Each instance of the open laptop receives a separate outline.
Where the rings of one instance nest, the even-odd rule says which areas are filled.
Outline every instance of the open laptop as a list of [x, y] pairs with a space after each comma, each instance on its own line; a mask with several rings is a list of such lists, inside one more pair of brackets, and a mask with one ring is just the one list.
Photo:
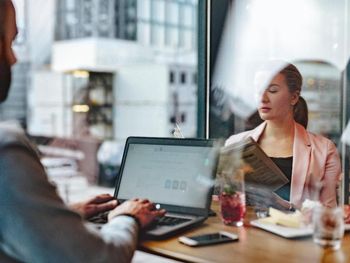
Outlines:
[[156, 208], [159, 209], [165, 208], [167, 212], [165, 217], [161, 218], [145, 230], [144, 237], [152, 239], [159, 239], [168, 237], [174, 234], [200, 224], [208, 217], [210, 205], [217, 160], [217, 150], [214, 146], [214, 140], [197, 139], [156, 138], [150, 137], [129, 137], [126, 142], [118, 180], [116, 184], [115, 196], [119, 201], [123, 201], [133, 198], [147, 198], [156, 204]]

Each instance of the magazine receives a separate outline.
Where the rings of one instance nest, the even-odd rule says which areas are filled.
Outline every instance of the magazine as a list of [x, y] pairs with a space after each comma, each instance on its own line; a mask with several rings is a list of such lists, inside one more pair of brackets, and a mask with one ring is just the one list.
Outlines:
[[262, 186], [272, 191], [274, 191], [278, 189], [289, 182], [288, 178], [284, 174], [273, 161], [269, 158], [255, 141], [250, 136], [248, 139], [238, 143], [229, 145], [221, 148], [220, 153], [217, 174], [219, 176], [233, 171], [243, 165], [247, 165], [249, 168], [245, 170], [245, 183], [257, 186]]
[[273, 207], [282, 210], [286, 210], [290, 209], [290, 203], [280, 197], [274, 192], [281, 187], [289, 182], [288, 178], [284, 174], [275, 163], [271, 160], [254, 140], [251, 137], [239, 143], [226, 146], [221, 148], [219, 158], [217, 173], [218, 182], [227, 180], [229, 176], [239, 169], [244, 171], [246, 199], [248, 205], [256, 207]]

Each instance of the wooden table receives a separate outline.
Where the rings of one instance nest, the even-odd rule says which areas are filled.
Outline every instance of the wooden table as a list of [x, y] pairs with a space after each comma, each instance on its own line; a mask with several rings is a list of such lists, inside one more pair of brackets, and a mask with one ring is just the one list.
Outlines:
[[[279, 262], [285, 263], [290, 262], [306, 263], [315, 262], [350, 262], [350, 235], [346, 233], [343, 239], [341, 248], [337, 251], [333, 251], [330, 249], [324, 249], [313, 243], [312, 237], [292, 240], [283, 238], [268, 232], [249, 226], [248, 218], [244, 227], [235, 227], [225, 226], [221, 221], [219, 217], [215, 216], [210, 218], [201, 226], [180, 235], [192, 235], [216, 232], [222, 230], [238, 234], [239, 238], [239, 242], [234, 242], [209, 246], [194, 248], [189, 247], [179, 243], [177, 237], [161, 241], [145, 241], [141, 243], [140, 249], [148, 252], [183, 261], [196, 262]], [[218, 208], [217, 203], [213, 203], [213, 210], [217, 212]], [[252, 218], [252, 213], [245, 217]]]

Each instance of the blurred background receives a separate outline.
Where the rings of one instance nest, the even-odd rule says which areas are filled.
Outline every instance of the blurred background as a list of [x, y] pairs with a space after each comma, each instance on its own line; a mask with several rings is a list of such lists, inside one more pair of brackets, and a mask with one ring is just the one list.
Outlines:
[[[124, 143], [127, 137], [133, 135], [166, 137], [171, 136], [176, 122], [181, 128], [182, 134], [187, 137], [197, 137], [197, 0], [191, 0], [13, 0], [17, 11], [19, 34], [14, 47], [19, 60], [14, 68], [12, 88], [7, 102], [0, 106], [0, 120], [5, 121], [17, 121], [37, 144], [41, 145], [40, 149], [48, 158], [45, 162], [51, 170], [60, 169], [81, 169], [92, 183], [99, 179], [99, 169], [102, 182], [113, 186]], [[73, 159], [78, 165], [73, 165], [68, 159]], [[97, 160], [98, 149], [102, 151], [99, 155], [101, 160]]]
[[341, 155], [345, 174], [342, 190], [346, 203], [349, 198], [349, 148], [340, 143], [340, 137], [350, 116], [349, 75], [349, 1], [312, 0], [308, 1], [272, 0], [259, 1], [255, 0], [98, 0], [13, 0], [16, 7], [19, 32], [15, 45], [15, 50], [19, 60], [14, 69], [13, 84], [8, 101], [0, 106], [0, 121], [17, 122], [39, 146], [50, 174], [55, 177], [63, 172], [69, 177], [77, 173], [83, 175], [89, 182], [112, 186], [117, 175], [125, 140], [131, 135], [169, 137], [177, 123], [185, 137], [227, 138], [232, 134], [253, 128], [256, 124], [249, 102], [253, 101], [250, 72], [262, 60], [274, 58], [290, 60], [299, 68], [304, 78], [302, 93], [309, 106], [309, 130], [327, 136], [335, 142]]

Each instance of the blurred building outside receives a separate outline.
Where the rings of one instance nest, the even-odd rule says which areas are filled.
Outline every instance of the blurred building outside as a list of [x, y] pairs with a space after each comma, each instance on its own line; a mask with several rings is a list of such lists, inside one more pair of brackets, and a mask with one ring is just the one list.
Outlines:
[[16, 7], [20, 34], [15, 47], [19, 61], [14, 70], [14, 80], [9, 101], [0, 107], [0, 116], [1, 120], [18, 119], [31, 135], [66, 137], [79, 137], [90, 136], [102, 139], [111, 139], [122, 142], [130, 135], [159, 136], [170, 136], [175, 123], [179, 124], [185, 137], [196, 137], [197, 126], [197, 0], [26, 0], [14, 0]]

